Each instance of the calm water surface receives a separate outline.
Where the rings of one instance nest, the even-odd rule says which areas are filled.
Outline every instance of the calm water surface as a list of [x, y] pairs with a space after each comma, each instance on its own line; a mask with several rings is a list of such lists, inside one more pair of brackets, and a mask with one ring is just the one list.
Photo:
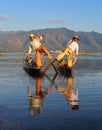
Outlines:
[[[15, 56], [9, 55], [11, 56], [0, 57], [0, 130], [69, 130], [102, 130], [102, 57], [80, 57], [77, 63], [73, 69], [73, 75], [70, 77], [65, 77], [60, 75], [60, 74], [55, 77], [55, 72], [50, 69], [47, 73], [48, 77], [44, 76], [43, 78], [35, 78], [31, 77], [25, 73], [23, 69], [22, 62], [23, 56]], [[52, 80], [53, 78], [55, 78], [53, 83]]]

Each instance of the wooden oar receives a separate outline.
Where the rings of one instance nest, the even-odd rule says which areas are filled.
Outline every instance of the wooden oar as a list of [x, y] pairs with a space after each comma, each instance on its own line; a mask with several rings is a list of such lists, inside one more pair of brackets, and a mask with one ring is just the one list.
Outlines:
[[49, 68], [50, 70], [50, 68], [52, 65], [56, 73], [58, 73], [58, 71], [54, 64], [56, 61], [54, 61], [50, 63], [42, 72], [44, 74]]
[[52, 65], [56, 73], [58, 73], [58, 71], [56, 67], [52, 61]]
[[[58, 71], [54, 64], [54, 63], [58, 62], [55, 60], [49, 64], [42, 72], [44, 74], [49, 68], [50, 70], [50, 68], [52, 65], [56, 73], [58, 73]], [[77, 61], [78, 58], [74, 58], [76, 59], [73, 61], [73, 63], [72, 68], [74, 66]]]
[[73, 67], [77, 61], [78, 58], [76, 57], [73, 62], [73, 66], [72, 64]]
[[52, 79], [45, 73], [44, 72], [44, 76], [49, 80], [50, 80], [51, 83], [53, 83], [58, 74], [56, 73]]

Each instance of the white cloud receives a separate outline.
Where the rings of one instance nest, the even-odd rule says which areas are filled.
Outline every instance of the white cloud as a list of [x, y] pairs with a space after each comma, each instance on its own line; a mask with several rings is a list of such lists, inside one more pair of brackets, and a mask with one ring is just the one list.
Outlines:
[[48, 23], [55, 24], [64, 24], [68, 23], [68, 21], [64, 19], [50, 19], [49, 18]]
[[0, 15], [0, 21], [12, 21], [12, 18], [8, 16], [4, 15]]

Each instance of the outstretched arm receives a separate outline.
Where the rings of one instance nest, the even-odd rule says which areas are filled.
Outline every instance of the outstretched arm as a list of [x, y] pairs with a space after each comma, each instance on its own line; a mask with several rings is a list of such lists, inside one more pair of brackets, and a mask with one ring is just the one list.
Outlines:
[[38, 42], [39, 40], [40, 42], [43, 38], [39, 32], [36, 32]]

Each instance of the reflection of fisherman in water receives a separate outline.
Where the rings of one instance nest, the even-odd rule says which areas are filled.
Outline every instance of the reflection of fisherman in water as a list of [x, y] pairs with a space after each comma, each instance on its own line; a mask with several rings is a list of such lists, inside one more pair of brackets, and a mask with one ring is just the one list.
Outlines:
[[68, 87], [66, 90], [64, 87], [60, 86], [56, 86], [56, 89], [61, 93], [65, 95], [66, 100], [67, 100], [69, 105], [71, 106], [72, 110], [78, 110], [79, 109], [78, 100], [78, 89], [76, 86], [74, 89], [73, 84], [73, 76], [69, 76], [67, 80], [68, 86]]
[[28, 89], [28, 96], [29, 100], [30, 110], [31, 115], [35, 114], [34, 113], [34, 110], [36, 110], [37, 114], [41, 114], [42, 107], [42, 103], [44, 99], [45, 96], [50, 93], [52, 87], [51, 86], [47, 87], [47, 89], [43, 91], [42, 90], [42, 78], [40, 77], [39, 76], [36, 80], [36, 87], [35, 85], [36, 89], [35, 94], [33, 95], [31, 90], [29, 86]]

